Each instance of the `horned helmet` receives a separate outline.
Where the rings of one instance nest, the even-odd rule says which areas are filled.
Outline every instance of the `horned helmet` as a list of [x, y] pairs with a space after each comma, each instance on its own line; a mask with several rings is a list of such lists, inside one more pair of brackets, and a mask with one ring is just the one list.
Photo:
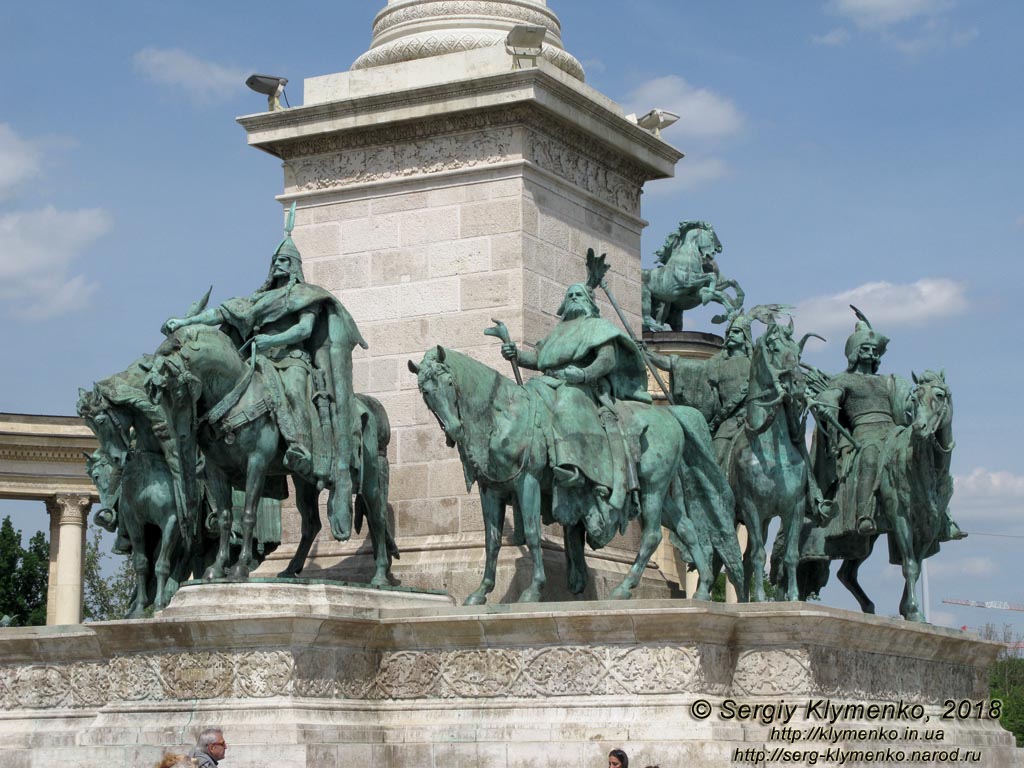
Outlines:
[[848, 372], [852, 372], [856, 366], [860, 347], [865, 344], [874, 344], [878, 351], [879, 362], [875, 364], [872, 374], [877, 372], [880, 359], [885, 353], [890, 338], [875, 331], [866, 317], [858, 308], [851, 306], [858, 319], [854, 332], [848, 337], [845, 347], [845, 354], [848, 361]]
[[289, 283], [301, 283], [305, 282], [302, 266], [302, 260], [301, 255], [291, 236], [294, 226], [296, 205], [293, 201], [288, 212], [284, 230], [284, 237], [277, 247], [272, 257], [267, 279], [261, 290], [268, 290], [274, 286], [276, 280], [277, 262], [283, 256], [287, 258], [289, 263], [288, 270], [290, 276]]

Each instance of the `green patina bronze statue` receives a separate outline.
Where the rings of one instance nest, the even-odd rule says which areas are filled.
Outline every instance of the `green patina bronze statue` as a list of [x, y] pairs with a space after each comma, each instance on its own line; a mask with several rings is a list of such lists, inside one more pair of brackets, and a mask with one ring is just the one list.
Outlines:
[[487, 333], [503, 337], [502, 355], [515, 364], [543, 373], [520, 385], [459, 353], [439, 347], [426, 354], [419, 366], [409, 361], [426, 403], [438, 419], [450, 443], [458, 446], [469, 486], [479, 484], [485, 520], [487, 559], [482, 584], [467, 600], [467, 604], [481, 604], [493, 587], [506, 505], [512, 503], [517, 524], [534, 560], [533, 580], [519, 600], [538, 601], [545, 579], [539, 540], [541, 522], [563, 524], [571, 592], [580, 593], [587, 583], [583, 549], [584, 539], [595, 548], [603, 546], [633, 518], [639, 516], [643, 530], [640, 551], [624, 581], [611, 593], [614, 598], [629, 598], [660, 539], [662, 524], [670, 529], [673, 542], [696, 567], [700, 577], [696, 598], [710, 597], [712, 556], [720, 556], [740, 594], [745, 599], [741, 557], [733, 525], [732, 494], [711, 453], [710, 434], [700, 412], [686, 406], [663, 408], [650, 405], [641, 353], [631, 338], [599, 315], [592, 288], [603, 283], [604, 261], [589, 254], [592, 275], [587, 284], [571, 285], [558, 312], [559, 322], [535, 350], [521, 349], [503, 336], [502, 323]]
[[[227, 574], [244, 579], [258, 562], [263, 532], [259, 520], [262, 500], [287, 497], [286, 475], [293, 479], [297, 506], [303, 520], [300, 544], [282, 576], [300, 573], [320, 526], [319, 491], [329, 489], [328, 511], [333, 536], [344, 541], [352, 534], [352, 490], [357, 492], [355, 527], [358, 532], [364, 516], [368, 519], [374, 554], [373, 584], [387, 585], [391, 558], [398, 555], [387, 522], [389, 419], [378, 401], [352, 392], [352, 349], [366, 345], [349, 313], [328, 291], [305, 282], [300, 255], [290, 236], [294, 218], [294, 204], [289, 212], [285, 236], [274, 253], [267, 281], [251, 297], [228, 300], [215, 309], [205, 309], [210, 292], [183, 317], [169, 319], [162, 328], [168, 337], [153, 356], [143, 357], [133, 368], [98, 385], [94, 397], [82, 399], [79, 406], [108, 456], [132, 450], [152, 453], [150, 443], [158, 444], [163, 457], [159, 466], [136, 458], [131, 465], [123, 458], [115, 476], [96, 479], [119, 492], [119, 514], [126, 506], [162, 529], [174, 560], [178, 538], [189, 566], [167, 565], [164, 550], [158, 557], [158, 580], [178, 582], [182, 572], [196, 573], [197, 563], [206, 562], [205, 578], [218, 578]], [[220, 537], [213, 558], [200, 557], [205, 519], [203, 497], [209, 505]], [[240, 521], [234, 521], [232, 496], [244, 492]], [[143, 604], [142, 591], [153, 592], [141, 575], [136, 606]], [[103, 520], [109, 525], [121, 525], [109, 511]], [[164, 603], [168, 589], [165, 583], [155, 604]], [[133, 539], [131, 546], [133, 557], [142, 549]]]
[[952, 447], [952, 396], [943, 374], [927, 372], [912, 383], [892, 375], [884, 376], [877, 373], [890, 339], [875, 330], [860, 311], [853, 307], [859, 321], [846, 343], [847, 371], [827, 379], [819, 377], [812, 404], [818, 424], [815, 436], [815, 471], [820, 485], [836, 503], [837, 513], [825, 529], [809, 537], [804, 547], [803, 559], [819, 563], [817, 570], [805, 570], [802, 592], [818, 592], [828, 578], [826, 559], [844, 559], [838, 578], [855, 594], [865, 612], [874, 612], [874, 606], [857, 582], [857, 571], [880, 533], [889, 533], [891, 562], [902, 565], [906, 585], [899, 609], [907, 620], [923, 621], [915, 592], [922, 560], [938, 552], [940, 543], [965, 537], [950, 515], [948, 503], [953, 491], [949, 470]]
[[645, 331], [683, 330], [682, 311], [715, 302], [726, 308], [728, 314], [715, 317], [715, 322], [720, 322], [743, 306], [744, 293], [736, 281], [721, 278], [715, 256], [722, 252], [722, 245], [713, 227], [703, 221], [683, 221], [655, 254], [660, 266], [642, 272], [642, 303], [643, 325]]

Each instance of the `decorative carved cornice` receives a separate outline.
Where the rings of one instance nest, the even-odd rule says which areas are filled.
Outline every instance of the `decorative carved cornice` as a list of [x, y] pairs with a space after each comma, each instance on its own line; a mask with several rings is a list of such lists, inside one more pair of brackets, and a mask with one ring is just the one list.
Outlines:
[[84, 459], [81, 447], [26, 445], [7, 444], [0, 446], [0, 462], [59, 463], [81, 465], [83, 477], [85, 476]]
[[[408, 177], [524, 159], [598, 198], [610, 206], [634, 216], [639, 216], [641, 188], [649, 173], [640, 166], [535, 108], [520, 106], [507, 109], [462, 113], [416, 123], [406, 123], [319, 137], [287, 145], [282, 152], [292, 172], [294, 191], [305, 192], [337, 189], [356, 184]], [[522, 156], [517, 150], [513, 129], [523, 129]]]
[[560, 24], [554, 13], [542, 6], [532, 3], [495, 2], [488, 0], [434, 0], [417, 4], [391, 5], [379, 12], [373, 24], [373, 30], [375, 38], [397, 25], [444, 16], [489, 16], [512, 19], [518, 23], [543, 26], [560, 36], [561, 30]]

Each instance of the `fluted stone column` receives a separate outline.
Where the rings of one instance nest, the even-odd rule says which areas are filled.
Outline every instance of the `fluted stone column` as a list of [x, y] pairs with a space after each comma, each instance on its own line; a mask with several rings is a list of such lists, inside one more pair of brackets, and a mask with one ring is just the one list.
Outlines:
[[[51, 517], [51, 575], [52, 579], [49, 589], [47, 624], [65, 625], [82, 623], [83, 577], [86, 519], [92, 503], [88, 495], [68, 494], [58, 494], [46, 500], [47, 509]], [[53, 538], [54, 518], [57, 526], [57, 547], [54, 553]], [[55, 576], [53, 565], [54, 554], [56, 561]]]

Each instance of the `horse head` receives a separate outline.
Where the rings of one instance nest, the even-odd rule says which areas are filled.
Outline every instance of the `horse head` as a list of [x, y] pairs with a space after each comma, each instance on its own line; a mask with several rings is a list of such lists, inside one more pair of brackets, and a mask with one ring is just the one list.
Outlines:
[[426, 353], [419, 366], [409, 360], [408, 365], [410, 371], [417, 375], [418, 386], [426, 404], [437, 420], [446, 437], [447, 446], [451, 447], [462, 440], [465, 434], [459, 408], [459, 392], [444, 348], [439, 345]]
[[86, 455], [86, 469], [98, 492], [100, 502], [100, 506], [93, 518], [95, 523], [109, 532], [116, 532], [117, 527], [115, 510], [120, 496], [120, 483], [122, 466], [117, 464], [101, 449]]
[[[922, 438], [939, 437], [950, 434], [953, 415], [952, 396], [943, 372], [927, 370], [920, 375], [913, 375], [913, 380], [916, 385], [913, 394], [914, 408], [914, 417], [912, 428], [915, 434]], [[951, 450], [951, 445], [941, 447], [945, 450]]]
[[130, 420], [100, 393], [98, 386], [94, 385], [92, 390], [79, 389], [79, 397], [76, 410], [90, 429], [96, 436], [105, 455], [120, 465], [124, 462], [131, 447], [132, 435]]
[[787, 426], [792, 437], [802, 433], [802, 423], [807, 408], [805, 376], [800, 366], [802, 343], [794, 340], [792, 319], [787, 325], [781, 325], [772, 320], [767, 329], [756, 341], [751, 361], [748, 409], [758, 409], [762, 411], [761, 418], [756, 418], [748, 411], [748, 419], [753, 425], [760, 424], [754, 431], [760, 432], [769, 427], [773, 421], [772, 417], [764, 412], [771, 412], [780, 407], [784, 409]]

